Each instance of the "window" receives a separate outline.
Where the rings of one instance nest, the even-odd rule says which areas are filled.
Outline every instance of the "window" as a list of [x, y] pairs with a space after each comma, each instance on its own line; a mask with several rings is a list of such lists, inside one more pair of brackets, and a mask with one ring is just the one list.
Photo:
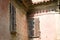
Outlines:
[[16, 11], [14, 6], [10, 3], [10, 32], [12, 33], [16, 33]]
[[28, 21], [29, 33], [29, 37], [32, 38], [38, 38], [40, 36], [39, 25], [39, 19], [37, 18], [29, 18]]
[[39, 18], [34, 18], [34, 37], [39, 37], [40, 35], [39, 23]]
[[29, 29], [28, 27], [29, 31], [29, 37], [33, 37], [34, 35], [34, 29], [33, 31], [34, 25], [34, 18], [30, 18], [29, 20], [28, 18], [28, 23]]

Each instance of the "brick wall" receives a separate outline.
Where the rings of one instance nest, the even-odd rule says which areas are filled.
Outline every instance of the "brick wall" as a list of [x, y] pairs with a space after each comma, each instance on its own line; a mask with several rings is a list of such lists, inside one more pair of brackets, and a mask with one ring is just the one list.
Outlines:
[[16, 22], [17, 34], [17, 40], [28, 40], [28, 36], [27, 29], [27, 21], [26, 16], [26, 12], [20, 9], [20, 11], [17, 7], [16, 10]]
[[0, 0], [0, 40], [10, 40], [10, 36], [9, 29], [9, 19], [8, 6], [9, 0]]

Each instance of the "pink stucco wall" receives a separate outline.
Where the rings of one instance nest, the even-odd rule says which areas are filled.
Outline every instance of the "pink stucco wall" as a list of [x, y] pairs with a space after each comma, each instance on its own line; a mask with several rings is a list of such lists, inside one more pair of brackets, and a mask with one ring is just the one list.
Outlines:
[[56, 38], [56, 19], [55, 15], [42, 15], [44, 16], [40, 16], [40, 26], [41, 36], [41, 40], [55, 40]]
[[[40, 38], [36, 40], [60, 40], [60, 30], [59, 32], [60, 28], [59, 25], [60, 27], [60, 20], [59, 22], [60, 18], [59, 19], [60, 15], [60, 14], [57, 13], [57, 15], [55, 11], [54, 14], [52, 11], [51, 14], [39, 14], [39, 13], [34, 16], [34, 18], [39, 18], [40, 24], [39, 22], [40, 28], [40, 33], [41, 31], [40, 36]], [[35, 40], [35, 39], [34, 38], [34, 40]]]
[[9, 12], [8, 8], [9, 4], [9, 0], [0, 0], [0, 40], [10, 40], [10, 36], [9, 23]]

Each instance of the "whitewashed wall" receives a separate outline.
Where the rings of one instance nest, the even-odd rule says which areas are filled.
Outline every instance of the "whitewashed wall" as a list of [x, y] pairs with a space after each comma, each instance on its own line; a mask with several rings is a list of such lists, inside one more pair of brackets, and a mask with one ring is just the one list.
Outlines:
[[[39, 16], [40, 15], [35, 15], [34, 19], [35, 18], [39, 18], [40, 21], [40, 25], [39, 23], [40, 27], [41, 34], [40, 38], [42, 39], [36, 39], [39, 40], [60, 40], [60, 14], [59, 14], [56, 12], [52, 12], [48, 14], [42, 14]], [[39, 13], [38, 12], [38, 14], [39, 14]], [[34, 40], [35, 40], [35, 39], [34, 38]]]

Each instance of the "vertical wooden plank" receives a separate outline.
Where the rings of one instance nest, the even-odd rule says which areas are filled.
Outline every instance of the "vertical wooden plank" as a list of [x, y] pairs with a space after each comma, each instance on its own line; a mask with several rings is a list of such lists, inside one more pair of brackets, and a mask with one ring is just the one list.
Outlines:
[[34, 37], [38, 37], [37, 38], [40, 36], [39, 33], [40, 35], [39, 30], [40, 30], [39, 27], [39, 18], [34, 18]]

